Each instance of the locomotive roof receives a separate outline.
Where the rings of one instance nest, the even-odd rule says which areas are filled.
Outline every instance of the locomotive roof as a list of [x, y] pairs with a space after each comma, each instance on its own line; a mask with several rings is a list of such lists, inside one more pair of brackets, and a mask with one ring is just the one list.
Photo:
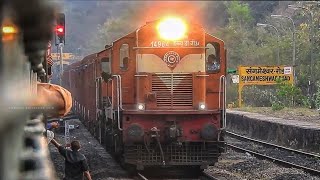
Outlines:
[[84, 65], [85, 64], [89, 64], [93, 62], [96, 58], [97, 57], [97, 53], [93, 53], [95, 54], [91, 54], [83, 58], [85, 59], [81, 60], [81, 64]]
[[97, 57], [99, 57], [99, 55], [102, 55], [100, 54], [104, 52], [107, 51], [113, 47], [113, 45], [106, 45], [104, 50], [102, 50], [96, 53]]
[[[129, 36], [135, 36], [136, 31], [137, 31], [143, 28], [148, 25], [153, 24], [151, 23], [156, 23], [162, 20], [160, 19], [156, 19], [158, 20], [148, 21], [143, 25], [139, 27], [133, 31], [119, 38], [112, 42], [112, 43], [110, 46], [109, 44], [105, 45], [105, 49], [101, 51], [97, 52], [97, 54], [99, 54], [113, 47], [113, 44], [122, 39]], [[197, 26], [203, 29], [205, 29], [202, 26], [202, 25], [195, 23], [191, 21], [187, 21], [189, 25], [190, 23], [193, 26]]]
[[[96, 53], [92, 54], [91, 54], [87, 56], [81, 60], [81, 65], [88, 64], [89, 64], [96, 60], [96, 59], [100, 54], [109, 50], [113, 47], [114, 43], [115, 43], [124, 38], [130, 37], [135, 37], [137, 31], [144, 28], [145, 27], [151, 24], [156, 23], [162, 20], [160, 19], [156, 19], [158, 20], [149, 21], [147, 22], [143, 25], [131, 32], [119, 38], [114, 41], [113, 41], [111, 45], [109, 44], [105, 45], [104, 49]], [[196, 26], [204, 30], [206, 34], [207, 34], [214, 37], [219, 41], [222, 43], [224, 43], [223, 40], [220, 39], [215, 36], [208, 33], [203, 27], [203, 26], [197, 23], [191, 22], [193, 21], [187, 21], [186, 19], [187, 24], [191, 25], [192, 26]]]
[[91, 54], [85, 57], [81, 60], [73, 63], [69, 65], [67, 69], [74, 69], [78, 68], [83, 65], [86, 64], [87, 64], [95, 60], [96, 54], [96, 53], [92, 54]]

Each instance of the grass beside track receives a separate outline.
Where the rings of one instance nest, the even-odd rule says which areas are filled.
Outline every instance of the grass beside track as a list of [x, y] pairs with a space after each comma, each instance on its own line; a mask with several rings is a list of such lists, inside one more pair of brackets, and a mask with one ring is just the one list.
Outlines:
[[270, 107], [245, 107], [241, 108], [233, 108], [229, 110], [234, 110], [250, 112], [257, 113], [269, 116], [281, 118], [288, 120], [300, 120], [312, 122], [320, 124], [320, 119], [319, 121], [320, 115], [320, 111], [316, 110], [317, 109], [299, 108], [285, 108], [281, 110], [275, 111]]

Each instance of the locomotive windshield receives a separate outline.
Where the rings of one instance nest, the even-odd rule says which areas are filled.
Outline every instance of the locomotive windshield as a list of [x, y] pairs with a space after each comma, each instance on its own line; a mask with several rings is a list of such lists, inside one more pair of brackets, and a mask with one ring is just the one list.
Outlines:
[[126, 70], [128, 69], [129, 53], [129, 45], [127, 44], [122, 44], [120, 48], [120, 69], [122, 70]]
[[101, 61], [101, 65], [102, 71], [107, 73], [111, 72], [110, 69], [110, 62], [109, 58], [102, 58]]
[[218, 53], [216, 52], [216, 48], [210, 43], [209, 42], [206, 46], [206, 72], [209, 73], [218, 73], [220, 70], [220, 59]]

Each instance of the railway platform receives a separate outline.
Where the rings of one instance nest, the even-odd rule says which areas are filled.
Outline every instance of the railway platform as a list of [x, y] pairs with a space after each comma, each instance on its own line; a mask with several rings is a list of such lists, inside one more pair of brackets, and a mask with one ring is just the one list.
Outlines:
[[232, 110], [227, 110], [227, 129], [236, 133], [242, 134], [256, 139], [259, 139], [295, 149], [301, 149], [312, 152], [319, 153], [320, 145], [320, 123], [309, 122], [296, 120], [290, 120], [282, 118], [272, 117], [256, 113]]

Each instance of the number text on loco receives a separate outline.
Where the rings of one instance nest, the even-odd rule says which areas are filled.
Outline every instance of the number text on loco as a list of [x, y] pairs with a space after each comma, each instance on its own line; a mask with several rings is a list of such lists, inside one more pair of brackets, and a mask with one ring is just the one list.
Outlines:
[[151, 47], [198, 47], [200, 44], [200, 42], [195, 40], [184, 40], [179, 41], [152, 41], [151, 43]]

